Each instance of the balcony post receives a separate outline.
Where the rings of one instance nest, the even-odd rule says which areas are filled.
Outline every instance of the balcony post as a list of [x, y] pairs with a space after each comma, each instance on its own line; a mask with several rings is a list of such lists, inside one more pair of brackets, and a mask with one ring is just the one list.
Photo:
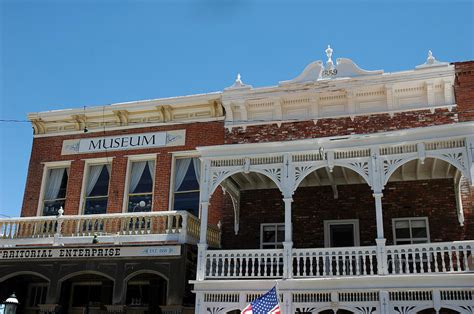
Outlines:
[[293, 245], [292, 238], [292, 209], [291, 204], [294, 200], [290, 197], [286, 197], [283, 199], [285, 207], [285, 240], [283, 244], [284, 248], [284, 255], [283, 259], [284, 263], [283, 276], [285, 278], [292, 278], [292, 249]]
[[187, 236], [188, 238], [187, 232], [188, 214], [187, 212], [182, 212], [180, 213], [182, 220], [182, 221], [180, 233], [180, 242], [183, 243], [187, 243]]
[[63, 219], [64, 221], [63, 215], [64, 211], [62, 205], [58, 211], [57, 220], [57, 224], [56, 231], [54, 235], [54, 246], [58, 246], [59, 244], [59, 237], [60, 237], [62, 233], [62, 229]]
[[201, 211], [200, 232], [200, 236], [198, 246], [198, 250], [197, 273], [197, 280], [200, 281], [204, 280], [205, 277], [206, 253], [208, 247], [207, 240], [208, 213], [209, 202], [205, 201], [200, 202]]
[[376, 192], [372, 194], [375, 199], [376, 215], [377, 236], [377, 239], [384, 239], [383, 220], [382, 205], [382, 201], [383, 193], [381, 192]]

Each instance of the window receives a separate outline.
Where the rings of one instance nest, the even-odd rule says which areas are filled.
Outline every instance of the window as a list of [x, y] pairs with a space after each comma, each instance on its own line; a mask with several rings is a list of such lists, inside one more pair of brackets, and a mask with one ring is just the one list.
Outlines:
[[131, 167], [128, 191], [128, 203], [127, 208], [128, 212], [147, 212], [151, 211], [152, 205], [153, 187], [155, 168], [155, 161], [136, 161], [131, 163]]
[[29, 287], [28, 292], [28, 296], [27, 307], [30, 308], [34, 308], [38, 307], [39, 304], [44, 304], [46, 299], [47, 288], [47, 284], [30, 284]]
[[325, 247], [351, 247], [360, 245], [359, 230], [359, 221], [356, 219], [346, 219], [342, 220], [324, 220], [324, 227]]
[[285, 235], [285, 227], [283, 223], [279, 224], [261, 224], [261, 234], [260, 238], [261, 242], [260, 247], [263, 249], [268, 249], [283, 248], [283, 244]]
[[175, 161], [174, 191], [174, 199], [173, 210], [184, 210], [188, 211], [197, 217], [199, 216], [199, 189], [200, 167], [200, 160], [197, 158], [180, 158]]
[[67, 184], [68, 180], [68, 176], [69, 168], [61, 167], [63, 168], [52, 168], [47, 170], [46, 179], [46, 185], [44, 193], [43, 210], [43, 215], [46, 216], [57, 215], [59, 209], [65, 205]]
[[429, 243], [429, 234], [428, 217], [418, 217], [416, 218], [398, 218], [392, 220], [394, 241], [395, 244], [406, 244]]
[[151, 290], [149, 282], [129, 282], [127, 287], [126, 298], [126, 304], [132, 306], [148, 306], [150, 302], [149, 298]]
[[89, 166], [89, 170], [87, 175], [86, 182], [85, 187], [86, 185], [84, 208], [84, 214], [102, 214], [106, 212], [108, 197], [108, 193], [110, 174], [110, 164], [102, 164], [100, 165], [93, 165]]

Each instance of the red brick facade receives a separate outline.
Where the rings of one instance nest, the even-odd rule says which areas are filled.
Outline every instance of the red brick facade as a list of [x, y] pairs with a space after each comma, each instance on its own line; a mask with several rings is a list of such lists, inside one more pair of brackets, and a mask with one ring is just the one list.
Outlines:
[[[224, 143], [224, 131], [223, 122], [209, 122], [205, 123], [195, 123], [158, 127], [142, 128], [92, 133], [86, 133], [78, 135], [41, 137], [34, 138], [22, 210], [22, 216], [36, 216], [40, 194], [44, 163], [46, 162], [71, 160], [71, 164], [66, 196], [65, 213], [71, 215], [78, 214], [82, 187], [85, 159], [108, 157], [113, 157], [112, 166], [112, 173], [109, 186], [109, 198], [107, 212], [111, 213], [122, 212], [127, 162], [127, 155], [157, 153], [153, 207], [153, 211], [168, 210], [169, 204], [170, 183], [172, 159], [171, 152], [195, 150], [196, 146], [217, 145]], [[182, 146], [120, 151], [113, 151], [105, 153], [101, 153], [70, 155], [61, 155], [63, 141], [72, 139], [98, 137], [115, 135], [165, 131], [186, 129], [186, 144]], [[210, 222], [216, 221], [215, 217], [210, 217]]]
[[[384, 196], [382, 200], [385, 236], [389, 245], [393, 242], [392, 225], [392, 218], [413, 217], [429, 217], [430, 241], [435, 242], [473, 239], [474, 235], [473, 221], [474, 215], [472, 204], [465, 203], [465, 223], [463, 228], [459, 225], [457, 213], [454, 188], [452, 179], [438, 179], [434, 180], [391, 182], [385, 187]], [[360, 245], [375, 245], [376, 230], [375, 204], [370, 187], [364, 184], [338, 186], [339, 195], [338, 199], [334, 199], [331, 186], [298, 188], [293, 197], [292, 210], [293, 236], [294, 247], [305, 248], [324, 247], [324, 220], [351, 219], [358, 219], [360, 230]], [[231, 202], [226, 200], [223, 221], [223, 230], [222, 241], [225, 248], [245, 249], [260, 248], [260, 223], [284, 223], [284, 207], [281, 193], [276, 189], [267, 190], [254, 190], [241, 192], [240, 223], [240, 229], [238, 235], [234, 235], [234, 216]]]
[[468, 61], [466, 62], [458, 62], [454, 63], [455, 67], [456, 76], [455, 83], [455, 95], [459, 116], [459, 121], [463, 122], [466, 121], [474, 121], [474, 61]]

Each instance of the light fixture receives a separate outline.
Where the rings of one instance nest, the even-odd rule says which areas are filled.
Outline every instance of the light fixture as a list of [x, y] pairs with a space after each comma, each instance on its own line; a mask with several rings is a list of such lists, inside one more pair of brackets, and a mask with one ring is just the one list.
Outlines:
[[8, 297], [4, 303], [5, 305], [5, 314], [15, 314], [18, 306], [19, 304], [19, 302], [14, 292], [12, 294], [9, 298]]

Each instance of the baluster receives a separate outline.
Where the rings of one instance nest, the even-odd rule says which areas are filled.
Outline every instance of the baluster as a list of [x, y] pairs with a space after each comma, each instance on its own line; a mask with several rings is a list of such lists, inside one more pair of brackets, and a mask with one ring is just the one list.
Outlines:
[[274, 254], [271, 254], [270, 257], [270, 276], [275, 276], [274, 270], [274, 266], [275, 260], [276, 258]]
[[242, 256], [239, 256], [238, 261], [238, 266], [239, 264], [238, 271], [238, 277], [241, 277], [242, 275]]
[[[466, 246], [464, 246], [462, 247], [463, 251], [463, 269], [464, 271], [468, 271], [470, 270], [469, 268], [469, 264], [467, 258], [468, 254], [467, 251]], [[474, 252], [471, 251], [471, 254], [474, 253]]]
[[325, 260], [322, 262], [326, 263], [330, 263], [328, 264], [330, 265], [325, 265], [325, 269], [329, 266], [329, 271], [327, 275], [330, 276], [331, 276], [333, 272], [332, 259], [332, 255], [331, 253], [327, 253], [326, 256]]
[[263, 262], [263, 276], [266, 277], [267, 275], [267, 255], [266, 257], [265, 253], [262, 254], [262, 259], [261, 259]]
[[298, 252], [296, 255], [296, 275], [299, 276], [300, 276], [300, 258], [301, 258]]
[[441, 255], [442, 267], [442, 271], [445, 272], [447, 271], [446, 267], [445, 258], [445, 253], [446, 253], [444, 249], [442, 247], [441, 249]]
[[308, 275], [313, 276], [315, 275], [314, 271], [313, 258], [312, 254], [309, 252], [306, 254], [308, 255], [310, 266], [309, 264], [310, 274]]
[[369, 254], [369, 266], [370, 274], [372, 275], [374, 274], [373, 259], [373, 254]]
[[246, 273], [246, 277], [250, 277], [251, 260], [251, 256], [249, 255], [247, 256], [245, 256]]
[[306, 254], [303, 253], [302, 260], [303, 265], [302, 274], [301, 274], [303, 277], [307, 275], [307, 258]]
[[454, 247], [454, 251], [456, 260], [456, 271], [461, 271], [462, 269], [461, 270], [460, 257], [459, 249], [458, 247]]
[[347, 268], [346, 264], [347, 256], [347, 251], [343, 252], [340, 252], [339, 254], [341, 259], [342, 267], [341, 274], [342, 276], [347, 275]]
[[334, 253], [335, 261], [336, 271], [335, 275], [338, 276], [340, 275], [339, 255], [338, 252], [334, 252], [333, 255]]
[[320, 276], [320, 261], [319, 263], [320, 254], [318, 253], [315, 254], [316, 262], [316, 276]]
[[411, 263], [413, 268], [413, 273], [417, 273], [416, 260], [417, 251], [418, 250], [414, 249], [412, 251], [412, 259]]

